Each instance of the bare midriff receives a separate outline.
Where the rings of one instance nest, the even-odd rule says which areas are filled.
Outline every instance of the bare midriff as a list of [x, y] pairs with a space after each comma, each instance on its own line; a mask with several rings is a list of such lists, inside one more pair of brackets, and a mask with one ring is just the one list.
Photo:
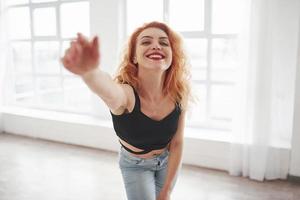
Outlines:
[[[168, 144], [168, 146], [162, 149], [154, 150], [149, 152], [145, 154], [134, 154], [130, 152], [129, 153], [134, 156], [140, 158], [144, 158], [148, 159], [149, 158], [153, 158], [155, 156], [162, 154], [165, 150], [166, 149], [170, 146]], [[121, 139], [119, 139], [122, 144], [128, 148], [135, 152], [142, 152], [143, 150], [144, 149], [140, 149], [133, 146]]]

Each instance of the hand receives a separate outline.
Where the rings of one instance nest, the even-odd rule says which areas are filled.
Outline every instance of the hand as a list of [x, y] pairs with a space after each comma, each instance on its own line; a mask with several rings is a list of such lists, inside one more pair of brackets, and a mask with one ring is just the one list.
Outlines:
[[83, 34], [78, 33], [77, 36], [76, 40], [71, 42], [70, 48], [66, 50], [65, 54], [61, 60], [66, 69], [67, 69], [73, 73], [81, 76], [90, 71], [98, 67], [100, 55], [99, 54], [99, 45], [98, 38], [97, 36], [92, 39], [92, 41], [87, 41], [89, 40], [82, 35]]
[[170, 191], [165, 189], [162, 189], [160, 192], [159, 196], [158, 196], [157, 200], [170, 200]]

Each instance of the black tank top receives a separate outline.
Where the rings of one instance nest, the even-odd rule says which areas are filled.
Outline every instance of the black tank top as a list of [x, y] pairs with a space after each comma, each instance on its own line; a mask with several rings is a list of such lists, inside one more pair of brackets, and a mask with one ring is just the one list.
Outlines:
[[178, 126], [179, 117], [181, 113], [181, 110], [177, 102], [174, 109], [170, 114], [169, 114], [161, 120], [154, 120], [142, 113], [140, 109], [140, 100], [137, 93], [133, 88], [135, 97], [135, 105], [133, 111], [129, 113], [124, 113], [120, 115], [116, 115], [111, 112], [113, 123], [114, 129], [118, 137], [136, 148], [143, 149], [143, 151], [139, 152], [133, 151], [125, 146], [120, 142], [123, 147], [128, 151], [132, 153], [139, 154], [144, 154], [154, 150], [165, 148], [169, 143], [175, 134]]

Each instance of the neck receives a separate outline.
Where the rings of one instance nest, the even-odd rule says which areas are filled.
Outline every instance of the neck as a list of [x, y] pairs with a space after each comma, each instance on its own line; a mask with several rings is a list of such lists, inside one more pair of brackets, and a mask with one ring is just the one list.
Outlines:
[[138, 77], [140, 82], [140, 86], [139, 90], [140, 94], [142, 97], [151, 101], [160, 101], [163, 96], [163, 85], [165, 77], [165, 72], [159, 73], [156, 71], [146, 71], [148, 72], [144, 72], [140, 73], [139, 71]]

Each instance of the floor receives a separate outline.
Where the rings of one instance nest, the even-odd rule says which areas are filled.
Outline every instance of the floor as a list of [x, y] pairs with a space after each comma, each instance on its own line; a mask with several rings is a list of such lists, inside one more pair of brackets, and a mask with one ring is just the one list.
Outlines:
[[[117, 153], [104, 151], [83, 147], [57, 143], [7, 134], [0, 134], [0, 200], [112, 200], [124, 200], [126, 199], [120, 172], [117, 163]], [[230, 176], [225, 172], [184, 165], [180, 173], [176, 186], [172, 195], [172, 200], [300, 200], [300, 185], [286, 181], [276, 181], [258, 182], [249, 180], [246, 178]]]

